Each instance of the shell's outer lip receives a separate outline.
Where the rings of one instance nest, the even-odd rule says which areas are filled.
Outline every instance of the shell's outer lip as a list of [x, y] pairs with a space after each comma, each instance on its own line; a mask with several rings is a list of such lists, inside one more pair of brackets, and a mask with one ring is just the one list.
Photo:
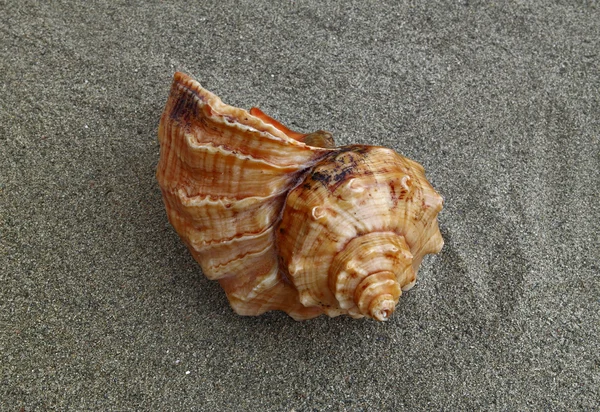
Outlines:
[[[244, 127], [248, 130], [256, 131], [262, 133], [264, 137], [280, 141], [282, 140], [291, 145], [310, 148], [315, 151], [321, 151], [328, 152], [335, 149], [311, 146], [290, 137], [274, 126], [253, 115], [248, 111], [225, 104], [220, 98], [211, 92], [203, 88], [200, 83], [188, 75], [181, 72], [176, 72], [173, 81], [174, 87], [182, 88], [193, 93], [200, 107], [208, 105], [212, 109], [211, 117], [220, 122], [230, 125], [234, 124], [237, 127]], [[235, 118], [235, 122], [231, 121]]]
[[[255, 123], [250, 125], [240, 122], [242, 118], [247, 124], [253, 117], [243, 110], [220, 103], [225, 111], [230, 111], [232, 114], [224, 114], [212, 109], [209, 103], [199, 95], [198, 91], [176, 84], [166, 107], [159, 126], [159, 139], [161, 146], [170, 145], [173, 137], [169, 134], [194, 133], [200, 145], [224, 146], [239, 153], [251, 154], [255, 160], [263, 159], [264, 155], [269, 155], [270, 163], [281, 166], [289, 166], [295, 164], [303, 167], [306, 163], [334, 150], [311, 147], [285, 136], [275, 136]], [[261, 119], [254, 119], [257, 123]], [[202, 89], [202, 92], [211, 93]]]

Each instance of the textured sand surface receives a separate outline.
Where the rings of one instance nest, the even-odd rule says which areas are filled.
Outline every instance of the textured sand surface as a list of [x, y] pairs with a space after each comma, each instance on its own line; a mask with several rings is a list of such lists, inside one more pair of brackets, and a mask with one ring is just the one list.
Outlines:
[[[204, 1], [192, 6], [184, 2], [50, 2], [0, 1], [0, 410], [375, 410], [404, 408], [418, 410], [600, 409], [600, 9], [592, 2], [380, 2], [320, 2], [314, 1]], [[247, 108], [255, 105], [297, 130], [332, 130], [338, 143], [384, 144], [423, 164], [434, 187], [446, 198], [439, 222], [446, 244], [441, 254], [424, 259], [417, 286], [403, 296], [394, 317], [387, 323], [323, 317], [299, 324], [281, 312], [250, 319], [234, 315], [217, 283], [208, 281], [168, 223], [154, 174], [158, 158], [157, 125], [175, 70], [186, 71], [229, 104]]]

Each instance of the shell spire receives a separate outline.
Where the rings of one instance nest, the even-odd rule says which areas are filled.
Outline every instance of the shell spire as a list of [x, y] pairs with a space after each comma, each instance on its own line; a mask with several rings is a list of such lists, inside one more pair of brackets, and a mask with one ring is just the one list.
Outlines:
[[247, 111], [229, 106], [184, 73], [176, 73], [159, 127], [160, 157], [157, 174], [169, 220], [208, 278], [219, 281], [235, 311], [243, 315], [258, 315], [270, 310], [283, 310], [297, 320], [308, 319], [324, 313], [333, 316], [341, 314], [385, 320], [393, 313], [402, 291], [412, 287], [422, 257], [428, 253], [437, 253], [444, 244], [435, 219], [442, 206], [442, 199], [429, 184], [420, 165], [386, 148], [356, 145], [336, 148], [330, 133], [322, 131], [306, 134], [294, 132], [255, 108]]

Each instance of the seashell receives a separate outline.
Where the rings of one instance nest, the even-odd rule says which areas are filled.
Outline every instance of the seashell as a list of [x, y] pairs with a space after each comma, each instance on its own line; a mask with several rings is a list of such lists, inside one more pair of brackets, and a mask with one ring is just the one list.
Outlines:
[[227, 105], [186, 74], [176, 73], [159, 127], [160, 157], [157, 173], [169, 221], [200, 265], [205, 276], [220, 283], [235, 311], [242, 315], [258, 315], [271, 310], [283, 310], [298, 321], [324, 314], [331, 316], [346, 314], [355, 318], [370, 317], [380, 321], [389, 319], [402, 293], [414, 285], [420, 263], [425, 254], [439, 252], [443, 244], [436, 217], [444, 202], [427, 180], [421, 165], [385, 147], [358, 145], [335, 147], [330, 133], [322, 131], [306, 134], [294, 132], [255, 108], [248, 111]]

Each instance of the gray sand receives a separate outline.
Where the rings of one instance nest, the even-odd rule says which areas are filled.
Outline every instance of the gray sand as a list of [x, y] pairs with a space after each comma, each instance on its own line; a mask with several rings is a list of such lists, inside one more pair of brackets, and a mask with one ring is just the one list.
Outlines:
[[[340, 2], [330, 5], [315, 1], [266, 2], [205, 1], [195, 6], [165, 2], [0, 2], [0, 410], [373, 410], [405, 408], [419, 410], [548, 410], [600, 408], [600, 206], [600, 10], [589, 2], [449, 2]], [[279, 311], [254, 318], [235, 316], [219, 286], [206, 278], [168, 223], [154, 175], [158, 158], [157, 125], [175, 70], [186, 71], [229, 104], [247, 108], [255, 105], [299, 131], [331, 130], [339, 143], [385, 144], [423, 164], [434, 187], [446, 198], [440, 222], [446, 244], [441, 254], [425, 258], [416, 287], [404, 295], [390, 322], [321, 317], [299, 324]]]

